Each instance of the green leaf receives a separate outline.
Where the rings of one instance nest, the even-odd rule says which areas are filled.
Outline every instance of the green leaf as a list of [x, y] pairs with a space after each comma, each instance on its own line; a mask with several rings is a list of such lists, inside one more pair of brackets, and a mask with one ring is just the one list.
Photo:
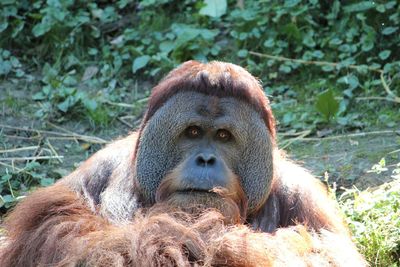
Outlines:
[[41, 178], [40, 181], [40, 185], [43, 186], [49, 186], [53, 184], [54, 184], [55, 180], [54, 178]]
[[389, 35], [397, 31], [399, 27], [387, 27], [383, 29], [382, 32], [383, 35]]
[[338, 78], [338, 83], [340, 83], [344, 84], [349, 85], [349, 87], [348, 89], [352, 90], [359, 86], [359, 82], [358, 77], [352, 74], [350, 74], [345, 76], [344, 76], [339, 79]]
[[377, 4], [376, 10], [381, 13], [384, 13], [386, 10], [385, 5], [381, 4], [379, 4], [378, 6]]
[[174, 49], [175, 46], [173, 42], [169, 41], [163, 41], [162, 43], [161, 41], [159, 48], [160, 46], [160, 51], [168, 54], [170, 52]]
[[312, 55], [316, 58], [320, 59], [324, 57], [324, 53], [323, 52], [319, 50], [316, 50], [312, 52]]
[[275, 44], [275, 42], [273, 38], [270, 38], [266, 40], [263, 44], [264, 46], [270, 48], [274, 46]]
[[324, 65], [322, 68], [323, 71], [325, 72], [329, 72], [334, 70], [335, 69], [334, 66], [328, 65]]
[[77, 100], [74, 96], [68, 96], [63, 102], [57, 105], [57, 108], [61, 111], [65, 113], [72, 107], [76, 104]]
[[15, 201], [15, 198], [11, 195], [4, 195], [6, 196], [2, 196], [2, 200], [6, 203], [11, 203]]
[[43, 35], [48, 32], [51, 28], [51, 24], [49, 23], [42, 23], [44, 22], [37, 24], [33, 27], [32, 32], [35, 37], [38, 37]]
[[387, 59], [390, 55], [391, 53], [391, 51], [389, 50], [385, 50], [379, 53], [379, 58], [383, 60]]
[[321, 113], [328, 122], [336, 115], [339, 109], [339, 103], [334, 97], [332, 90], [329, 89], [324, 91], [317, 96], [317, 100], [315, 105], [317, 110]]
[[166, 3], [170, 0], [141, 0], [140, 2], [140, 6], [143, 7], [147, 7], [155, 5], [158, 6], [162, 4]]
[[32, 96], [32, 99], [37, 101], [46, 99], [46, 98], [45, 94], [41, 91], [40, 91], [36, 93]]
[[11, 53], [11, 52], [7, 50], [3, 50], [2, 55], [3, 58], [8, 59], [10, 57]]
[[293, 39], [297, 41], [302, 39], [301, 31], [300, 31], [296, 25], [297, 24], [292, 23], [288, 23], [283, 27], [282, 32], [286, 34], [288, 37]]
[[7, 74], [11, 71], [12, 67], [11, 62], [7, 60], [5, 61], [3, 61], [0, 57], [0, 75], [5, 75]]
[[146, 55], [138, 57], [134, 60], [132, 67], [132, 72], [135, 73], [140, 69], [141, 69], [147, 65], [150, 59], [150, 56]]
[[334, 46], [342, 44], [343, 41], [340, 39], [336, 37], [332, 38], [329, 42], [329, 44]]
[[385, 5], [385, 8], [388, 9], [390, 9], [396, 6], [396, 1], [389, 1], [391, 2], [387, 2]]
[[312, 31], [308, 31], [306, 35], [304, 36], [303, 40], [303, 44], [311, 48], [315, 47], [316, 45], [316, 44], [313, 38], [314, 34], [314, 32]]
[[41, 166], [39, 162], [30, 162], [26, 164], [25, 169], [28, 171], [34, 170], [34, 169], [39, 167]]
[[358, 12], [363, 11], [374, 8], [375, 4], [373, 1], [364, 1], [357, 3], [348, 5], [343, 8], [345, 13]]
[[0, 22], [0, 32], [2, 32], [7, 29], [8, 26], [8, 22], [7, 21], [4, 21]]
[[290, 66], [286, 65], [282, 64], [284, 65], [280, 65], [279, 70], [280, 71], [284, 73], [290, 73], [292, 69], [291, 68]]
[[218, 18], [225, 14], [227, 9], [227, 1], [225, 0], [205, 0], [204, 2], [205, 6], [204, 7], [200, 9], [199, 13], [202, 15], [204, 15], [209, 16], [214, 18]]
[[83, 104], [88, 110], [93, 111], [97, 108], [97, 103], [94, 99], [90, 99], [86, 98], [83, 100]]
[[88, 54], [91, 55], [97, 55], [98, 53], [98, 49], [94, 48], [89, 48], [88, 50]]
[[301, 0], [285, 0], [287, 1], [283, 1], [285, 2], [284, 6], [290, 8], [295, 6], [301, 2]]
[[2, 0], [1, 3], [3, 5], [8, 5], [13, 4], [17, 1], [15, 0]]
[[10, 174], [6, 174], [1, 177], [1, 182], [6, 182], [12, 178], [12, 175]]
[[243, 58], [247, 57], [248, 53], [248, 50], [244, 49], [242, 49], [237, 52], [238, 57]]

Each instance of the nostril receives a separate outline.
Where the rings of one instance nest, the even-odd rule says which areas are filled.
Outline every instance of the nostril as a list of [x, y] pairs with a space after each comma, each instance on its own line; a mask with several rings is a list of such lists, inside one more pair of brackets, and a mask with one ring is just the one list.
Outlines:
[[210, 165], [214, 165], [216, 161], [216, 158], [213, 156], [212, 156], [207, 160], [207, 164]]
[[204, 159], [202, 155], [199, 155], [196, 159], [196, 164], [199, 166], [204, 166], [206, 165], [206, 161]]
[[213, 166], [216, 162], [216, 157], [213, 155], [207, 155], [201, 154], [197, 156], [195, 161], [196, 163], [196, 165], [204, 167], [208, 165], [209, 166]]

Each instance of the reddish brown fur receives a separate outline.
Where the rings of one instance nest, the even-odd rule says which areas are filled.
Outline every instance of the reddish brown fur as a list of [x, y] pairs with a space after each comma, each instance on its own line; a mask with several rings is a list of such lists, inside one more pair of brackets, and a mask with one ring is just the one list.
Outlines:
[[[327, 229], [333, 232], [348, 235], [349, 233], [342, 216], [339, 212], [336, 204], [331, 197], [326, 187], [318, 180], [313, 177], [305, 177], [304, 175], [299, 179], [298, 174], [300, 167], [289, 161], [283, 158], [277, 162], [281, 165], [278, 169], [282, 172], [278, 174], [283, 177], [290, 177], [293, 181], [287, 178], [285, 182], [280, 179], [275, 179], [273, 183], [271, 195], [276, 196], [283, 207], [280, 211], [282, 222], [282, 226], [287, 226], [300, 223], [316, 231], [320, 229]], [[291, 222], [289, 218], [296, 218], [296, 222]], [[289, 187], [292, 194], [288, 194]], [[276, 154], [275, 157], [283, 157]], [[283, 208], [285, 207], [292, 207], [291, 209]], [[311, 176], [310, 174], [306, 173], [307, 175]]]
[[[77, 266], [81, 264], [88, 266], [302, 266], [301, 261], [308, 266], [341, 266], [345, 262], [351, 265], [358, 262], [351, 260], [352, 243], [339, 239], [340, 246], [330, 242], [337, 240], [329, 235], [323, 236], [307, 233], [304, 227], [289, 228], [278, 230], [275, 234], [257, 233], [242, 225], [228, 226], [224, 224], [224, 218], [217, 210], [208, 210], [197, 216], [175, 210], [169, 206], [157, 205], [147, 211], [139, 212], [130, 223], [120, 226], [115, 226], [95, 215], [85, 206], [77, 195], [65, 187], [58, 185], [53, 187], [40, 190], [31, 195], [29, 200], [34, 202], [23, 201], [8, 219], [6, 226], [10, 234], [8, 242], [13, 244], [2, 251], [0, 262], [2, 266]], [[332, 256], [332, 250], [341, 256], [337, 258]]]

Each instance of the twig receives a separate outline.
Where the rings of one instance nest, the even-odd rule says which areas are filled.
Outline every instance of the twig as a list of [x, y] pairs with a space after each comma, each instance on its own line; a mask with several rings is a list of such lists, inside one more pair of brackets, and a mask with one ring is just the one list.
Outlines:
[[[47, 122], [49, 125], [64, 132], [68, 134], [70, 134], [74, 136], [75, 134], [75, 133], [60, 126], [54, 124], [50, 122]], [[79, 141], [74, 137], [73, 139], [75, 142], [75, 143], [79, 145]]]
[[[309, 65], [323, 65], [335, 67], [339, 65], [340, 65], [340, 63], [324, 61], [308, 61], [306, 60], [289, 58], [281, 56], [275, 56], [267, 54], [260, 53], [252, 51], [248, 51], [250, 52], [248, 53], [256, 56], [268, 58], [280, 61], [290, 61], [302, 64]], [[384, 71], [379, 69], [367, 66], [351, 65], [345, 67], [352, 69], [366, 69], [374, 72], [381, 73]]]
[[383, 100], [385, 101], [398, 102], [394, 99], [393, 99], [385, 97], [357, 97], [354, 99], [358, 101], [363, 100]]
[[10, 153], [22, 151], [33, 150], [35, 150], [39, 147], [37, 146], [28, 146], [30, 147], [25, 147], [10, 149], [4, 150], [0, 150], [0, 153]]
[[73, 137], [79, 140], [94, 143], [105, 144], [109, 142], [105, 140], [98, 137], [91, 136], [85, 135], [81, 135], [74, 133], [69, 134], [51, 131], [41, 130], [26, 128], [16, 127], [0, 124], [0, 128], [4, 128], [16, 130], [32, 132], [38, 132], [38, 133], [54, 135], [66, 137]]
[[305, 131], [304, 131], [298, 136], [294, 138], [287, 140], [286, 144], [282, 145], [281, 148], [282, 149], [284, 149], [289, 146], [296, 141], [301, 139], [305, 139], [303, 138], [311, 133], [311, 130], [307, 130]]
[[[260, 57], [268, 58], [280, 61], [288, 61], [295, 62], [301, 64], [307, 65], [311, 65], [328, 66], [336, 67], [341, 64], [340, 63], [324, 61], [309, 61], [300, 59], [296, 59], [279, 56], [275, 56], [267, 54], [260, 53], [252, 51], [249, 51], [249, 54], [254, 55]], [[384, 75], [384, 70], [371, 67], [367, 66], [353, 65], [348, 65], [350, 66], [346, 66], [346, 68], [359, 70], [360, 69], [366, 69], [373, 72], [378, 73], [380, 74], [380, 78], [382, 85], [384, 88], [387, 94], [392, 98], [393, 98], [393, 102], [400, 103], [400, 97], [396, 96], [390, 89], [385, 80]]]
[[[130, 119], [131, 120], [136, 119], [133, 121], [133, 125], [132, 123], [129, 123], [129, 124], [131, 128], [132, 129], [133, 129], [138, 126], [141, 122], [141, 116], [134, 116], [130, 115], [126, 115], [124, 116], [118, 117], [122, 120], [128, 123], [126, 120], [126, 119]], [[140, 119], [137, 119], [138, 118]]]
[[387, 130], [385, 131], [375, 131], [358, 133], [348, 134], [345, 135], [331, 136], [320, 138], [303, 138], [300, 140], [307, 141], [314, 141], [329, 140], [333, 140], [345, 138], [356, 137], [362, 137], [370, 135], [390, 134], [400, 134], [400, 131], [391, 130]]
[[51, 140], [68, 140], [77, 141], [77, 138], [72, 136], [48, 136], [50, 137], [46, 137], [46, 139]]
[[41, 148], [42, 140], [43, 142], [43, 138], [41, 135], [41, 137], [38, 141], [37, 145], [37, 149], [34, 151], [33, 156], [40, 156], [42, 152], [43, 151], [39, 148]]
[[75, 133], [60, 126], [54, 124], [50, 122], [46, 122], [47, 124], [66, 133], [69, 134], [75, 134]]
[[307, 132], [307, 133], [311, 132], [308, 130], [304, 130], [306, 131], [296, 132], [292, 132], [278, 133], [279, 136], [296, 136], [303, 135], [303, 133]]
[[4, 135], [6, 134], [2, 135], [8, 138], [18, 139], [25, 140], [32, 140], [37, 139], [42, 137], [40, 135], [36, 135], [31, 137], [15, 136], [16, 135]]
[[120, 103], [109, 101], [105, 101], [104, 103], [115, 106], [127, 108], [135, 108], [135, 105], [131, 104], [124, 103]]
[[399, 149], [392, 151], [387, 154], [393, 154], [399, 152], [400, 152], [400, 149]]
[[[58, 153], [56, 151], [48, 139], [47, 138], [46, 143], [47, 145], [55, 156], [59, 157]], [[63, 160], [61, 158], [57, 158], [60, 163], [63, 163]]]
[[34, 156], [30, 157], [12, 157], [0, 158], [0, 161], [20, 161], [37, 160], [54, 159], [59, 159], [64, 157], [62, 156]]
[[0, 161], [0, 165], [2, 165], [6, 167], [11, 168], [12, 170], [16, 169], [19, 173], [20, 172], [24, 171], [24, 169], [19, 168], [12, 165], [7, 164]]
[[118, 117], [117, 120], [119, 121], [128, 127], [128, 128], [133, 129], [134, 127], [134, 126], [126, 121], [121, 117]]
[[115, 106], [126, 108], [136, 108], [138, 103], [140, 103], [138, 104], [144, 103], [148, 101], [149, 97], [144, 97], [146, 98], [139, 99], [135, 101], [136, 104], [119, 103], [117, 102], [108, 101], [104, 101], [104, 103]]
[[381, 71], [380, 76], [381, 81], [384, 88], [388, 95], [389, 95], [396, 101], [394, 102], [400, 103], [400, 97], [397, 96], [391, 91], [384, 78], [384, 73], [385, 72]]
[[140, 99], [135, 102], [137, 103], [144, 103], [148, 101], [149, 99], [149, 97], [145, 97], [145, 98]]

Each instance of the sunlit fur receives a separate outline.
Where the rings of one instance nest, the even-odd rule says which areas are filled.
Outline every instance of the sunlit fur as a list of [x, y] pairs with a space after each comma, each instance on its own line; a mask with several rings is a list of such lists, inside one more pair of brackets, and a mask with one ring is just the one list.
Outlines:
[[361, 266], [360, 258], [354, 256], [353, 244], [344, 236], [336, 235], [328, 231], [323, 231], [318, 234], [307, 231], [304, 226], [280, 229], [273, 234], [264, 233], [253, 231], [243, 224], [227, 225], [224, 216], [214, 209], [208, 209], [193, 215], [163, 204], [158, 204], [149, 209], [139, 210], [130, 223], [123, 225], [114, 225], [93, 213], [78, 196], [67, 188], [59, 185], [53, 187], [39, 190], [21, 203], [7, 220], [6, 225], [9, 230], [8, 243], [13, 245], [2, 247], [1, 266], [76, 266], [80, 264], [86, 266], [256, 266]]

